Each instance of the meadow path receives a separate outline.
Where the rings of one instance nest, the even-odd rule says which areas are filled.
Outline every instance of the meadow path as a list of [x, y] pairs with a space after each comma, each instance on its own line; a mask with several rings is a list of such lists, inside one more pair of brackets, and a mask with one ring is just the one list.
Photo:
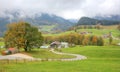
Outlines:
[[88, 58], [82, 55], [76, 54], [67, 53], [57, 52], [53, 50], [55, 49], [51, 49], [50, 51], [56, 54], [63, 55], [68, 55], [75, 56], [75, 58], [71, 58], [63, 59], [59, 59], [62, 61], [70, 61], [81, 60], [86, 59]]
[[[17, 59], [21, 59], [34, 60], [38, 60], [38, 61], [43, 59], [39, 58], [34, 58], [30, 56], [24, 54], [18, 53], [16, 54], [8, 55], [4, 56], [0, 56], [0, 60], [5, 59], [13, 60]], [[66, 61], [70, 61], [81, 60], [86, 59], [88, 58], [82, 55], [76, 54], [65, 53], [59, 52], [54, 51], [54, 49], [51, 49], [50, 51], [56, 54], [63, 55], [68, 55], [75, 56], [75, 58], [71, 58], [57, 59], [48, 59], [48, 61], [57, 60]]]

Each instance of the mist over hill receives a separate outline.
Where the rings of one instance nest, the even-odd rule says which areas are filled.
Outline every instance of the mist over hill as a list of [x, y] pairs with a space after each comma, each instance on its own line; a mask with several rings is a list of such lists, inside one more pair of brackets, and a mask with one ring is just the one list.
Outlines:
[[103, 25], [115, 25], [120, 23], [120, 16], [115, 15], [117, 16], [112, 15], [111, 17], [103, 16], [105, 17], [97, 16], [96, 16], [92, 18], [88, 17], [84, 17], [80, 18], [77, 24], [78, 25], [97, 25], [95, 24], [99, 23]]
[[[2, 13], [0, 13], [0, 34], [1, 36], [6, 29], [6, 25], [13, 22], [24, 21], [29, 23], [33, 25], [34, 26], [39, 27], [37, 28], [42, 27], [54, 25], [53, 28], [52, 27], [50, 31], [62, 31], [66, 30], [70, 27], [74, 25], [76, 23], [70, 22], [70, 21], [59, 16], [57, 16], [53, 14], [44, 13], [38, 12], [39, 13], [28, 14], [21, 10], [17, 10], [7, 11], [7, 10]], [[42, 28], [41, 30], [43, 30]]]

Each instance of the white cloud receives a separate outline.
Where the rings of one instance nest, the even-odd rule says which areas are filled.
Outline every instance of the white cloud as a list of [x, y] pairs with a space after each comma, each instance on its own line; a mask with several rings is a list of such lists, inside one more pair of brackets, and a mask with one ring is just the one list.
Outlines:
[[91, 16], [89, 17], [94, 16], [99, 14], [103, 15], [118, 14], [120, 15], [120, 0], [0, 0], [0, 10], [1, 12], [6, 9], [10, 10], [15, 9], [21, 9], [25, 11], [23, 12], [30, 12], [27, 14], [31, 14], [30, 11], [33, 13], [34, 11], [34, 13], [37, 12], [43, 12], [55, 14], [59, 16], [61, 16], [65, 18], [73, 18], [78, 19], [82, 16]]

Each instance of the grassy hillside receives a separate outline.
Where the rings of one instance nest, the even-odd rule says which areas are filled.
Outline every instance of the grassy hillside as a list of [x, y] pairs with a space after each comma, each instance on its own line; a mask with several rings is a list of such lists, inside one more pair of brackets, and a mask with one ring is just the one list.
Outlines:
[[57, 25], [43, 25], [40, 27], [40, 31], [44, 32], [48, 32], [51, 33], [53, 28]]
[[[118, 37], [120, 34], [118, 30], [117, 29], [117, 25], [111, 25], [109, 26], [103, 26], [103, 29], [79, 29], [77, 30], [78, 34], [80, 32], [86, 32], [84, 31], [88, 32], [92, 32], [94, 36], [95, 35], [99, 35], [108, 34], [110, 32], [114, 35], [112, 36]], [[73, 31], [75, 30], [70, 30], [72, 31], [67, 31], [57, 34], [43, 34], [46, 36], [54, 36], [66, 34], [75, 32]]]
[[64, 52], [80, 54], [84, 55], [88, 57], [88, 59], [79, 61], [73, 61], [63, 62], [59, 61], [49, 62], [38, 62], [26, 63], [14, 64], [4, 65], [3, 69], [7, 70], [5, 71], [8, 72], [35, 72], [33, 71], [38, 72], [69, 72], [67, 71], [72, 72], [120, 72], [120, 50], [119, 46], [89, 46], [91, 47], [87, 46], [83, 47], [77, 46], [76, 47], [63, 49], [62, 51]]
[[110, 31], [113, 35], [113, 36], [118, 37], [119, 35], [119, 31], [115, 29], [99, 29], [101, 30], [95, 29], [79, 29], [78, 32], [82, 32], [87, 31], [88, 32], [92, 32], [93, 35], [97, 35], [98, 36], [106, 34], [109, 34]]
[[[81, 34], [79, 33], [86, 32], [93, 32], [90, 34], [85, 34], [87, 35], [91, 35], [102, 36], [109, 35], [110, 31], [111, 32], [113, 37], [114, 37], [112, 44], [116, 44], [120, 42], [120, 39], [118, 39], [120, 36], [120, 31], [115, 28], [118, 26], [113, 26], [113, 29], [112, 26], [104, 26], [104, 29], [79, 29], [78, 28], [77, 33]], [[54, 36], [52, 37], [56, 36], [54, 37], [58, 36], [72, 33], [75, 33], [75, 31], [73, 30], [69, 31], [68, 31], [57, 34], [43, 34], [43, 36]], [[105, 42], [105, 45], [108, 45], [109, 43], [109, 38], [104, 38]]]

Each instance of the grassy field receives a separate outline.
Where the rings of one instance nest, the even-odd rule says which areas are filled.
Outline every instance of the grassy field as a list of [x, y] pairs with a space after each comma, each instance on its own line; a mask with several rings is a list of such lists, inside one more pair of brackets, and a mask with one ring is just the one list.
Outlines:
[[26, 52], [28, 53], [22, 52], [26, 54], [27, 54], [36, 58], [48, 59], [49, 58], [55, 59], [68, 58], [74, 58], [74, 56], [66, 55], [61, 55], [55, 54], [51, 52], [47, 49], [36, 49], [30, 52]]
[[84, 55], [88, 57], [88, 59], [79, 61], [73, 61], [63, 62], [59, 61], [47, 62], [48, 61], [44, 62], [38, 62], [24, 63], [14, 64], [10, 64], [4, 65], [3, 70], [4, 68], [6, 72], [17, 72], [15, 71], [20, 72], [120, 72], [120, 50], [119, 46], [83, 46], [85, 47], [81, 46], [75, 46], [77, 47], [67, 48], [63, 49], [62, 51], [64, 52], [80, 54]]
[[4, 44], [4, 42], [0, 42], [0, 46], [3, 46]]
[[[120, 35], [120, 31], [119, 31], [116, 29], [108, 29], [106, 26], [106, 29], [99, 29], [101, 30], [97, 29], [81, 29], [77, 30], [78, 33], [85, 32], [92, 32], [92, 34], [90, 35], [102, 36], [106, 34], [109, 34], [111, 32], [114, 38], [118, 38]], [[65, 31], [67, 32], [63, 32], [58, 34], [46, 34], [43, 36], [56, 36], [68, 34], [72, 33], [76, 33], [73, 31]], [[117, 39], [113, 39], [113, 40], [112, 44], [116, 44], [120, 42], [120, 38], [119, 40]], [[109, 38], [104, 38], [105, 42], [105, 45], [108, 45], [109, 43]]]
[[77, 54], [81, 54], [86, 56], [89, 58], [87, 59], [92, 59], [96, 58], [97, 60], [97, 58], [104, 59], [109, 59], [118, 58], [119, 60], [120, 56], [120, 52], [119, 54], [120, 50], [120, 47], [119, 49], [120, 46], [77, 46], [69, 49], [63, 49], [63, 52], [73, 53]]
[[[78, 29], [77, 31], [78, 33], [83, 32], [92, 32], [92, 36], [93, 35], [101, 36], [105, 34], [109, 34], [110, 31], [114, 37], [118, 37], [120, 35], [119, 30], [115, 29]], [[74, 30], [70, 31], [68, 31], [57, 34], [45, 34], [45, 36], [55, 36], [67, 34], [72, 33], [74, 33]]]
[[48, 33], [53, 32], [51, 30], [57, 25], [53, 25], [47, 26], [49, 25], [43, 25], [41, 29], [41, 31], [50, 32]]
[[[0, 42], [0, 46], [4, 46], [4, 42]], [[1, 49], [0, 47], [0, 54], [1, 56], [1, 51], [5, 49]]]
[[94, 33], [92, 34], [95, 35], [99, 36], [105, 34], [109, 34], [109, 32], [111, 32], [113, 36], [118, 37], [119, 35], [119, 31], [116, 29], [100, 29], [102, 30], [94, 29], [81, 29], [77, 31], [82, 32], [84, 32], [85, 31]]
[[[70, 48], [66, 48], [62, 49], [62, 52], [78, 54], [80, 54], [85, 56], [89, 59], [78, 61], [63, 61], [65, 62], [59, 61], [54, 61], [34, 62], [19, 63], [17, 64], [13, 63], [9, 64], [2, 64], [0, 61], [0, 72], [32, 72], [120, 72], [120, 46], [114, 46], [107, 44], [107, 46], [77, 46]], [[39, 58], [55, 58], [59, 59], [60, 58], [71, 58], [74, 56], [62, 55], [58, 55], [54, 54], [47, 50], [43, 49], [36, 49], [31, 52], [26, 53], [27, 54], [34, 57]], [[95, 35], [100, 36], [104, 34], [108, 34], [109, 32], [113, 32], [112, 33], [114, 37], [118, 37], [119, 36], [119, 32], [116, 28], [116, 26], [112, 27], [114, 26], [107, 27], [109, 26], [105, 26], [104, 29], [100, 30], [96, 29], [80, 29], [79, 28], [78, 33], [85, 31], [89, 32], [93, 32], [92, 35]], [[75, 31], [68, 31], [58, 34], [45, 34], [45, 36], [56, 36], [66, 34], [72, 33]], [[113, 40], [113, 43], [119, 43], [120, 41], [118, 40]], [[108, 39], [105, 39], [105, 43], [108, 43]], [[0, 42], [0, 45], [4, 45], [4, 43], [2, 42]], [[48, 26], [47, 28], [49, 28]], [[47, 31], [49, 31], [48, 29]], [[24, 53], [26, 52], [22, 52]]]

